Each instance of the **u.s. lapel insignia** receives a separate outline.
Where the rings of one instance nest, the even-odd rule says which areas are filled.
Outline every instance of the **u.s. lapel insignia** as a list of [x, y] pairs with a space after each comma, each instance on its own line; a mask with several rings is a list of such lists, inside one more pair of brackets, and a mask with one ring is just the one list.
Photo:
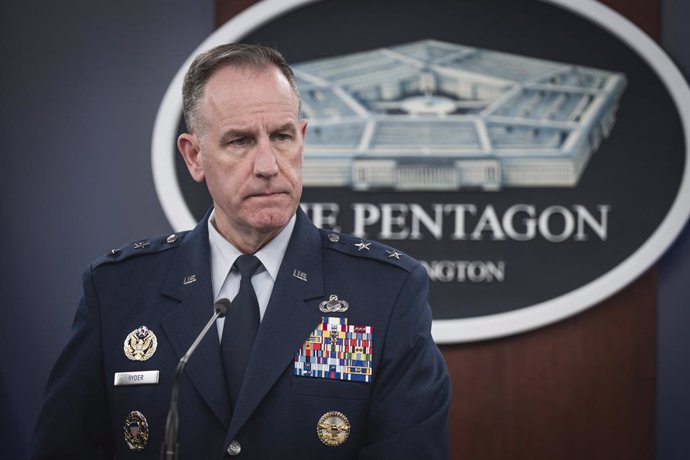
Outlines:
[[319, 308], [321, 312], [326, 313], [336, 313], [343, 312], [347, 311], [349, 307], [349, 303], [347, 301], [338, 299], [338, 295], [330, 295], [328, 301], [324, 301], [319, 304]]
[[153, 331], [152, 331], [143, 325], [128, 334], [124, 342], [124, 353], [130, 360], [137, 361], [145, 361], [152, 357], [157, 348], [157, 339]]
[[293, 269], [293, 271], [292, 276], [296, 278], [306, 282], [307, 280], [307, 274], [299, 270], [295, 269]]
[[348, 437], [350, 432], [351, 426], [346, 416], [340, 412], [336, 411], [330, 411], [322, 415], [317, 424], [317, 433], [320, 440], [326, 445], [332, 447], [338, 446], [344, 443]]
[[130, 449], [136, 451], [140, 451], [145, 448], [149, 438], [149, 427], [146, 419], [143, 414], [137, 411], [131, 411], [125, 420], [123, 428], [125, 441]]

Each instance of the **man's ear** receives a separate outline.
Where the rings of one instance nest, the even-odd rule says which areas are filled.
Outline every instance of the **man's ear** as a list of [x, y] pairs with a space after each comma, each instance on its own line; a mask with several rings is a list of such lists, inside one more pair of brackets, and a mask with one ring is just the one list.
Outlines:
[[200, 143], [197, 135], [193, 133], [181, 133], [177, 140], [177, 146], [193, 179], [197, 182], [203, 182], [204, 178], [203, 159]]

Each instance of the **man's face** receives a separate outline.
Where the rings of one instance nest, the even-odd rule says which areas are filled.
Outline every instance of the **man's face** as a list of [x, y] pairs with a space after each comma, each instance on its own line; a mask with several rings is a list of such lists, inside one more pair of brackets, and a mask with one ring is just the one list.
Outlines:
[[259, 249], [247, 247], [246, 238], [259, 238], [263, 245], [282, 229], [296, 211], [302, 190], [301, 171], [306, 123], [298, 118], [299, 102], [288, 81], [276, 68], [270, 67], [262, 71], [224, 67], [215, 72], [207, 83], [199, 108], [199, 126], [196, 133], [181, 135], [177, 142], [192, 176], [198, 182], [205, 181], [215, 206], [216, 226], [221, 234], [241, 249]]

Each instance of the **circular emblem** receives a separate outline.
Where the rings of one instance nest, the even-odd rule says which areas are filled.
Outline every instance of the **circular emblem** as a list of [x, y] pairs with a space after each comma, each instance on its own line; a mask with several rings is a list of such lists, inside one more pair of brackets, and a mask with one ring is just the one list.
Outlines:
[[328, 301], [324, 301], [319, 304], [320, 311], [324, 313], [343, 312], [347, 311], [349, 307], [349, 303], [347, 301], [338, 299], [338, 295], [330, 295]]
[[156, 350], [157, 346], [157, 339], [154, 333], [145, 326], [141, 326], [128, 334], [124, 342], [124, 352], [128, 359], [135, 361], [145, 361], [152, 357]]
[[147, 421], [143, 414], [137, 411], [132, 411], [126, 418], [123, 428], [125, 441], [131, 450], [140, 451], [144, 449], [147, 443], [149, 436], [149, 429]]
[[[381, 254], [395, 264], [403, 252], [419, 259], [429, 276], [429, 299], [433, 314], [433, 338], [439, 343], [490, 339], [531, 330], [572, 316], [598, 303], [635, 280], [662, 255], [683, 228], [690, 214], [690, 88], [671, 60], [650, 38], [601, 2], [590, 0], [533, 0], [525, 2], [430, 1], [423, 21], [416, 2], [402, 2], [393, 9], [377, 8], [377, 2], [294, 0], [265, 0], [244, 11], [209, 36], [193, 54], [230, 42], [270, 43], [285, 51], [298, 77], [305, 117], [309, 123], [302, 168], [304, 187], [300, 207], [314, 223], [330, 232], [327, 245], [344, 243], [336, 231], [364, 241], [370, 237], [401, 250]], [[204, 186], [192, 180], [174, 147], [181, 129], [181, 87], [191, 56], [175, 76], [160, 107], [154, 131], [152, 165], [155, 187], [165, 213], [175, 231], [193, 227], [213, 202]], [[321, 27], [334, 20], [344, 28], [358, 27], [358, 42]], [[305, 46], [317, 33], [323, 40], [317, 54]], [[414, 30], [387, 25], [415, 20]], [[449, 17], [464, 18], [469, 27], [457, 28]], [[501, 34], [480, 26], [490, 21]], [[366, 26], [356, 19], [369, 17]], [[288, 28], [296, 34], [278, 34]], [[651, 117], [649, 100], [655, 101]]]
[[345, 442], [349, 435], [351, 426], [346, 416], [340, 412], [334, 411], [329, 411], [320, 418], [317, 424], [317, 433], [321, 441], [328, 446], [333, 447], [339, 446]]

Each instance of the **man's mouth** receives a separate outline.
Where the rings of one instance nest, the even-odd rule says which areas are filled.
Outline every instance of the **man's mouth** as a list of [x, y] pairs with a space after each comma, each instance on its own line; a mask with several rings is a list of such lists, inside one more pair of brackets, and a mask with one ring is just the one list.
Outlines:
[[287, 194], [287, 192], [283, 191], [273, 190], [269, 190], [271, 191], [264, 191], [256, 193], [249, 194], [246, 198], [265, 198], [277, 196]]

